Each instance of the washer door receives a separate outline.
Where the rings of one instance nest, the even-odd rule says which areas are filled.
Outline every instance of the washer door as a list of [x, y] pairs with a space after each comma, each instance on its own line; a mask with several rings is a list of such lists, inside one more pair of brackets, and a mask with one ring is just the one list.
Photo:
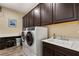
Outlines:
[[25, 40], [25, 35], [23, 31], [21, 35], [22, 41], [23, 43]]
[[31, 32], [27, 32], [26, 37], [27, 44], [30, 46], [33, 44], [33, 36]]

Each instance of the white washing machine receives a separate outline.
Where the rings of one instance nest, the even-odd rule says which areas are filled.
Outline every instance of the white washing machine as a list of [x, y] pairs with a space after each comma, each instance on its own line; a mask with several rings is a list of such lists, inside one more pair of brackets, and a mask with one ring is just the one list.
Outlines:
[[21, 35], [22, 43], [22, 48], [23, 52], [22, 50], [24, 56], [26, 56], [26, 52], [25, 54], [27, 48], [26, 47], [25, 45], [27, 44], [26, 39], [26, 37], [27, 31], [23, 31]]
[[41, 56], [42, 54], [42, 41], [41, 40], [49, 38], [48, 37], [48, 31], [46, 27], [28, 27], [30, 28], [26, 28], [25, 35], [25, 39], [23, 44], [24, 50], [24, 54], [28, 56]]

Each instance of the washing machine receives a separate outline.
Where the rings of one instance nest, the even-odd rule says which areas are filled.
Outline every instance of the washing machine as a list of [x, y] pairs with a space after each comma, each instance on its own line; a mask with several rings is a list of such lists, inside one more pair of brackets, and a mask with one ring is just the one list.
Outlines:
[[25, 30], [26, 31], [22, 31], [21, 35], [22, 43], [22, 48], [23, 56], [26, 56], [26, 52], [25, 54], [27, 48], [26, 47], [27, 42], [26, 41], [26, 37], [27, 31]]
[[26, 28], [26, 32], [24, 33], [26, 33], [24, 38], [25, 40], [24, 39], [24, 44], [23, 48], [24, 46], [24, 52], [25, 50], [24, 54], [28, 56], [41, 56], [42, 54], [42, 41], [40, 41], [48, 38], [48, 31], [46, 27], [28, 27], [30, 28]]

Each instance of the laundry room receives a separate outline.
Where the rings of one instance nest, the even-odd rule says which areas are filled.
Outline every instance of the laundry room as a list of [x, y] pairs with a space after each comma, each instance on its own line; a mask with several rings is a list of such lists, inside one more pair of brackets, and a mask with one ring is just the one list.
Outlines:
[[0, 56], [79, 56], [79, 45], [78, 47], [79, 43], [79, 3], [52, 3], [54, 2], [50, 3], [43, 3], [39, 2], [41, 3], [0, 3]]

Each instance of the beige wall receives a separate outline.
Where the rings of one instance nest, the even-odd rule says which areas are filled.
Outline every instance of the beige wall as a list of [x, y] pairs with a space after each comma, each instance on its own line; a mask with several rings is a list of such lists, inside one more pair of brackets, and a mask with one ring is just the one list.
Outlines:
[[[13, 35], [17, 36], [15, 35], [20, 35], [20, 34], [22, 30], [22, 14], [19, 13], [15, 11], [11, 10], [7, 8], [5, 8], [3, 7], [1, 12], [0, 13], [0, 36], [15, 36]], [[17, 23], [16, 28], [12, 28], [8, 27], [8, 19], [16, 19]]]
[[78, 21], [74, 21], [72, 22], [68, 22], [64, 23], [56, 24], [49, 25], [47, 26], [49, 30], [49, 37], [53, 36], [53, 33], [56, 33], [56, 35], [62, 35], [68, 37], [78, 37], [79, 39], [79, 22]]

